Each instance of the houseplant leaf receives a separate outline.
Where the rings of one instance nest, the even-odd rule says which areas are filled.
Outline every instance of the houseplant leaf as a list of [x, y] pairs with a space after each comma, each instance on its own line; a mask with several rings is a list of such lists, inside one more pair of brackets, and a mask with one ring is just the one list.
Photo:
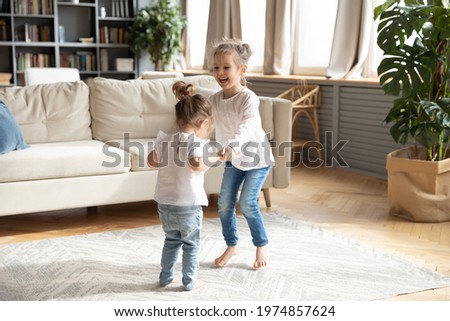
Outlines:
[[405, 145], [408, 141], [411, 134], [411, 128], [414, 120], [418, 118], [418, 107], [419, 103], [411, 99], [397, 98], [399, 99], [394, 100], [394, 104], [384, 121], [388, 123], [394, 122], [390, 129], [391, 135], [396, 142]]
[[386, 93], [395, 96], [399, 95], [402, 87], [403, 89], [403, 95], [408, 96], [415, 95], [417, 91], [421, 90], [422, 84], [427, 83], [431, 80], [432, 73], [432, 69], [434, 65], [434, 55], [421, 45], [410, 46], [405, 44], [403, 47], [391, 52], [389, 57], [383, 59], [379, 66], [377, 71], [380, 76], [380, 81]]
[[414, 31], [418, 32], [422, 27], [424, 22], [422, 17], [429, 15], [431, 8], [427, 6], [410, 7], [396, 6], [392, 10], [384, 11], [380, 16], [380, 22], [378, 26], [378, 31], [377, 44], [384, 52], [393, 50], [403, 46], [408, 38], [412, 36]]
[[445, 98], [438, 102], [428, 101], [422, 101], [421, 104], [424, 110], [430, 118], [443, 128], [450, 128], [450, 98]]

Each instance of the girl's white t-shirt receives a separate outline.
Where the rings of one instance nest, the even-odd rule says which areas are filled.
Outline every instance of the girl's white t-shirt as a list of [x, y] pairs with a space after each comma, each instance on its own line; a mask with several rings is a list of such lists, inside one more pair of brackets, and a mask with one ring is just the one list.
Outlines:
[[169, 134], [159, 131], [157, 137], [154, 150], [158, 157], [160, 165], [158, 168], [157, 182], [155, 192], [155, 199], [158, 203], [162, 204], [182, 206], [199, 205], [208, 206], [208, 201], [204, 186], [204, 177], [205, 171], [193, 171], [189, 165], [188, 160], [193, 157], [203, 157], [207, 151], [206, 151], [208, 140], [204, 140], [197, 137], [191, 133], [178, 132], [174, 134]]
[[220, 147], [231, 146], [238, 156], [233, 158], [231, 162], [237, 168], [243, 170], [247, 170], [265, 167], [274, 165], [274, 159], [268, 138], [262, 127], [259, 109], [260, 101], [256, 94], [245, 86], [243, 90], [230, 98], [224, 99], [222, 90], [214, 94], [209, 98], [213, 106], [213, 114], [215, 121], [215, 137]]

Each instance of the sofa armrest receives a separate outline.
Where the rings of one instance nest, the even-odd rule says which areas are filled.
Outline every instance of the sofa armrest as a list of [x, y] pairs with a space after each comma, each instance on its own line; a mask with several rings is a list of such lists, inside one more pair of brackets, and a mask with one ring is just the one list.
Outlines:
[[[263, 127], [272, 127], [264, 129], [271, 132], [269, 133], [272, 146], [272, 150], [275, 160], [275, 164], [273, 168], [273, 187], [278, 188], [285, 188], [289, 186], [290, 180], [291, 143], [292, 139], [291, 133], [292, 131], [292, 102], [289, 100], [281, 98], [267, 97], [259, 96], [261, 105], [267, 106], [268, 105], [272, 107], [271, 114], [266, 112], [261, 112]], [[269, 124], [265, 126], [264, 124]]]

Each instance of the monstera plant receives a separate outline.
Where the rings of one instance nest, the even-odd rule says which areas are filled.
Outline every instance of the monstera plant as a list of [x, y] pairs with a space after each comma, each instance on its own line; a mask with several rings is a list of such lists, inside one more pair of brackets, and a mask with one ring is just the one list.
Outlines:
[[186, 24], [186, 18], [182, 16], [178, 6], [172, 5], [171, 0], [156, 0], [153, 5], [140, 9], [135, 17], [133, 24], [130, 27], [128, 36], [130, 48], [134, 54], [139, 56], [142, 51], [146, 51], [149, 53], [151, 62], [155, 65], [155, 70], [164, 70], [164, 66], [169, 64], [173, 55], [181, 51], [181, 34], [182, 30]]
[[386, 123], [392, 124], [390, 132], [394, 140], [404, 145], [411, 142], [412, 146], [390, 153], [387, 158], [389, 210], [390, 214], [416, 221], [438, 222], [450, 220], [450, 159], [449, 155], [450, 125], [450, 72], [449, 68], [450, 50], [450, 0], [389, 0], [375, 9], [375, 18], [380, 17], [377, 42], [385, 55], [378, 68], [378, 74], [385, 93], [395, 97], [393, 104], [385, 119]]
[[449, 68], [450, 48], [450, 7], [449, 0], [389, 0], [375, 9], [375, 18], [380, 17], [377, 42], [379, 47], [383, 50], [384, 58], [378, 68], [381, 83], [386, 94], [396, 96], [393, 106], [385, 120], [392, 125], [390, 132], [395, 141], [404, 144], [411, 139], [427, 149], [427, 161], [442, 160], [446, 158], [449, 145], [450, 123], [450, 91], [449, 86], [450, 72]]

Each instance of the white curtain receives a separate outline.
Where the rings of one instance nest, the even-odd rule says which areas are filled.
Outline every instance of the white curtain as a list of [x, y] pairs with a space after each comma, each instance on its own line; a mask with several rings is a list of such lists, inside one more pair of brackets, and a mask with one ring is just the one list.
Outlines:
[[368, 56], [373, 25], [373, 10], [371, 1], [351, 0], [341, 0], [339, 3], [332, 49], [329, 66], [327, 70], [327, 77], [332, 78], [357, 78], [361, 76], [365, 62]]
[[291, 74], [293, 54], [293, 43], [295, 35], [296, 17], [296, 0], [266, 0], [266, 32], [263, 70], [264, 74], [286, 75]]
[[211, 0], [210, 7], [206, 42], [205, 59], [204, 69], [209, 69], [209, 63], [211, 48], [215, 43], [221, 41], [222, 37], [242, 39], [240, 15], [240, 5], [239, 0]]

